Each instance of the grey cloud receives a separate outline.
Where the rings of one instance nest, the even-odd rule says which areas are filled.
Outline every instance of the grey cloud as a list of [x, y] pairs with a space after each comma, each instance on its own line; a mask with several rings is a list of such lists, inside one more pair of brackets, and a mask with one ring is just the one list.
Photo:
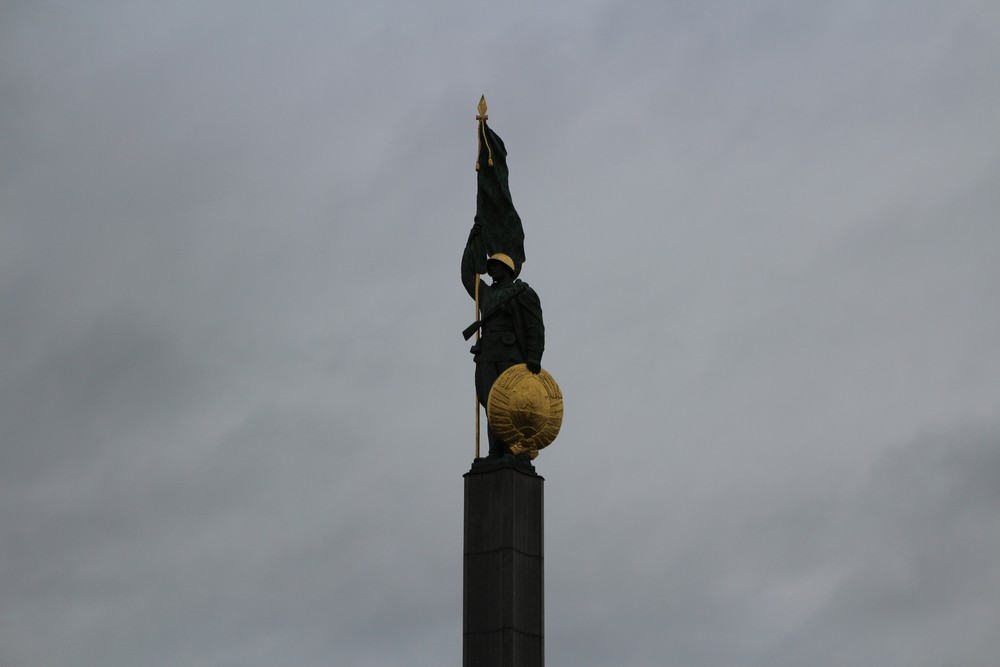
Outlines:
[[16, 664], [437, 664], [458, 659], [461, 637], [461, 480], [472, 453], [471, 365], [459, 334], [473, 310], [457, 279], [458, 257], [474, 212], [474, 105], [485, 92], [493, 124], [510, 149], [511, 186], [528, 235], [525, 277], [540, 294], [549, 330], [545, 364], [564, 388], [567, 417], [559, 440], [538, 461], [546, 482], [548, 661], [586, 665], [858, 663], [979, 666], [996, 653], [992, 545], [997, 384], [996, 118], [1000, 97], [994, 74], [1000, 17], [988, 2], [848, 3], [823, 8], [772, 1], [754, 7], [724, 1], [487, 7], [481, 4], [242, 7], [7, 4], [0, 30], [0, 467], [0, 662]]

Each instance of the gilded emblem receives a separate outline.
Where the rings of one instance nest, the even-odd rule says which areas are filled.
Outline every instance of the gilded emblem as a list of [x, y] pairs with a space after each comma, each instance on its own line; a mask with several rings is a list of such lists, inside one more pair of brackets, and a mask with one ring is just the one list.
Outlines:
[[532, 374], [523, 363], [509, 368], [498, 377], [489, 394], [487, 405], [487, 415], [493, 431], [508, 447], [515, 456], [526, 452], [532, 460], [538, 455], [538, 451], [551, 443], [556, 437], [560, 429], [563, 417], [563, 399], [559, 386], [548, 372], [543, 369], [537, 374]]

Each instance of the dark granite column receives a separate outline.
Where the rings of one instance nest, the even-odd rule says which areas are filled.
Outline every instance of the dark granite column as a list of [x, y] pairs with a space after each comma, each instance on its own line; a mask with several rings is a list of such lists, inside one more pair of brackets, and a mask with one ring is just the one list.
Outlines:
[[529, 468], [507, 461], [492, 465], [475, 465], [465, 476], [464, 581], [463, 667], [544, 667], [543, 600], [543, 478]]

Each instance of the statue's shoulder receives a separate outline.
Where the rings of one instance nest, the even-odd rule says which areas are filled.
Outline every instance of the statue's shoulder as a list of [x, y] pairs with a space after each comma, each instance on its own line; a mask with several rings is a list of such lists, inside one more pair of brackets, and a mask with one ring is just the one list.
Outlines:
[[519, 279], [513, 282], [517, 291], [517, 299], [520, 303], [534, 307], [539, 303], [539, 298], [537, 294], [527, 283]]

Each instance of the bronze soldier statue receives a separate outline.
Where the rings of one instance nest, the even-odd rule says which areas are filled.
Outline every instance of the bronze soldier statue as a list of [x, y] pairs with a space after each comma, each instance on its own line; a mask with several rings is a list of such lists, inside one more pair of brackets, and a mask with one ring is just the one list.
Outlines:
[[[541, 360], [544, 349], [544, 326], [540, 301], [534, 290], [523, 281], [514, 279], [516, 268], [514, 260], [505, 253], [495, 253], [489, 256], [485, 266], [493, 284], [488, 285], [480, 279], [477, 270], [486, 256], [482, 225], [477, 219], [472, 228], [463, 255], [461, 271], [463, 285], [471, 297], [476, 298], [477, 280], [481, 318], [479, 322], [481, 337], [471, 350], [476, 364], [475, 384], [480, 403], [485, 407], [494, 383], [503, 372], [515, 364], [524, 363], [531, 373], [538, 374], [541, 370]], [[509, 453], [505, 443], [501, 442], [488, 422], [489, 459], [498, 459]]]
[[[476, 455], [479, 459], [479, 404], [487, 408], [489, 453], [485, 460], [495, 461], [512, 455], [518, 464], [528, 463], [556, 437], [562, 421], [562, 398], [560, 389], [550, 374], [541, 367], [545, 335], [540, 301], [535, 291], [524, 282], [517, 279], [525, 260], [523, 227], [514, 206], [510, 192], [506, 150], [502, 140], [487, 124], [485, 99], [481, 99], [478, 110], [477, 210], [474, 223], [463, 254], [461, 272], [463, 286], [476, 301], [478, 319], [462, 333], [467, 340], [480, 331], [472, 350], [476, 364], [475, 383], [477, 394]], [[479, 278], [484, 274], [489, 275], [493, 283], [488, 285]]]

